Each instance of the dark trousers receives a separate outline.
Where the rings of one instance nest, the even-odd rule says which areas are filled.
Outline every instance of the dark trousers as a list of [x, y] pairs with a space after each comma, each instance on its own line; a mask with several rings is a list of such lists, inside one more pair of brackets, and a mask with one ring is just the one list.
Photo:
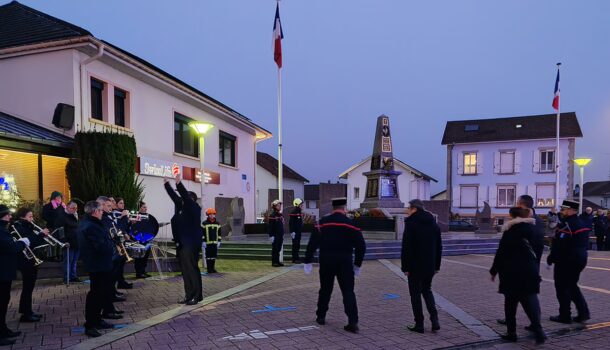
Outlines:
[[218, 246], [219, 245], [210, 243], [206, 245], [205, 252], [206, 259], [216, 259], [218, 255]]
[[605, 239], [604, 235], [596, 235], [596, 243], [597, 251], [601, 251], [605, 250], [605, 246], [604, 237]]
[[512, 334], [516, 333], [516, 316], [518, 304], [520, 303], [529, 319], [534, 332], [538, 332], [542, 330], [541, 323], [540, 324], [541, 314], [540, 306], [537, 294], [529, 294], [531, 295], [519, 296], [513, 296], [505, 295], [505, 318], [506, 320], [507, 332]]
[[358, 311], [356, 297], [354, 291], [354, 278], [353, 265], [351, 260], [338, 261], [320, 261], [320, 287], [316, 315], [320, 317], [324, 318], [328, 310], [331, 297], [334, 285], [335, 277], [336, 277], [343, 296], [344, 311], [348, 317], [348, 324], [358, 324]]
[[433, 294], [431, 290], [431, 284], [434, 275], [424, 276], [418, 276], [411, 274], [408, 278], [408, 285], [414, 318], [416, 325], [423, 325], [424, 319], [422, 301], [423, 298], [430, 316], [430, 320], [434, 323], [438, 323], [438, 315]]
[[30, 315], [33, 313], [32, 306], [32, 297], [36, 282], [37, 278], [37, 274], [38, 270], [37, 267], [32, 267], [28, 266], [20, 269], [22, 275], [22, 279], [23, 283], [22, 290], [20, 297], [19, 308], [19, 313], [26, 315]]
[[280, 261], [280, 253], [282, 248], [283, 242], [283, 235], [276, 235], [274, 241], [272, 244], [272, 262], [273, 264], [281, 262]]
[[113, 262], [113, 268], [114, 278], [115, 282], [122, 284], [127, 282], [126, 281], [124, 275], [124, 270], [126, 261], [126, 257], [121, 256]]
[[112, 284], [113, 280], [112, 271], [105, 272], [93, 272], [89, 274], [90, 280], [90, 290], [86, 296], [85, 315], [85, 328], [94, 328], [102, 321], [101, 314], [103, 306], [106, 305], [108, 300], [111, 300], [113, 291]]
[[183, 246], [180, 251], [179, 257], [181, 266], [185, 292], [185, 296], [186, 300], [195, 300], [199, 301], [203, 300], [203, 296], [201, 274], [198, 263], [199, 257], [199, 248], [193, 247]]
[[560, 306], [559, 309], [559, 316], [562, 318], [567, 319], [571, 318], [571, 303], [573, 302], [577, 310], [578, 316], [586, 317], [590, 316], [589, 309], [582, 293], [578, 285], [580, 274], [584, 268], [584, 266], [565, 266], [556, 264], [554, 270], [554, 276], [556, 295]]
[[135, 258], [134, 261], [134, 268], [137, 275], [141, 275], [145, 273], [148, 262], [149, 256], [150, 258], [151, 249], [147, 250], [144, 257], [140, 258]]
[[6, 319], [6, 315], [8, 310], [8, 306], [10, 301], [10, 294], [12, 281], [0, 281], [0, 332], [7, 330]]
[[301, 243], [301, 232], [295, 232], [295, 237], [292, 241], [292, 261], [296, 261], [301, 259], [300, 258], [299, 254]]

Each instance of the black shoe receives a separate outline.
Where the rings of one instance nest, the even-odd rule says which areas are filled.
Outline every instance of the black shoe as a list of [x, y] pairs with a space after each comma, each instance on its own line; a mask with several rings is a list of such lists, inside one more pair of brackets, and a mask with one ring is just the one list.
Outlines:
[[504, 335], [499, 336], [502, 338], [500, 339], [502, 339], [509, 342], [517, 342], [517, 337], [516, 333], [508, 333]]
[[408, 326], [407, 325], [407, 329], [410, 331], [420, 333], [424, 333], [424, 329], [423, 325], [419, 325], [415, 324], [416, 325]]
[[438, 321], [432, 321], [432, 331], [436, 331], [440, 330], [440, 325]]
[[125, 296], [125, 293], [117, 291], [115, 292], [115, 296], [117, 296], [121, 297]]
[[193, 299], [188, 301], [184, 304], [189, 305], [195, 305], [199, 303], [199, 301], [197, 299]]
[[123, 283], [118, 283], [117, 286], [118, 289], [133, 289], [133, 284], [131, 283], [125, 282], [121, 282]]
[[551, 316], [549, 319], [550, 321], [555, 322], [566, 324], [571, 324], [572, 322], [571, 318], [567, 317], [567, 318], [559, 316]]
[[122, 319], [123, 317], [122, 315], [115, 313], [104, 313], [103, 315], [102, 313], [102, 318], [105, 319], [111, 319], [115, 320]]
[[77, 277], [70, 279], [70, 282], [75, 283], [81, 282], [81, 279]]
[[583, 323], [591, 318], [587, 315], [585, 316], [577, 316], [572, 319], [574, 322]]
[[357, 324], [349, 324], [345, 326], [344, 325], [344, 330], [349, 332], [357, 334], [359, 332], [359, 328]]
[[16, 343], [16, 341], [11, 339], [1, 338], [0, 339], [0, 346], [12, 345]]
[[188, 301], [188, 299], [184, 298], [180, 300], [176, 303], [181, 304], [186, 304]]
[[102, 334], [95, 328], [86, 328], [85, 331], [85, 335], [95, 338], [96, 337], [100, 337]]
[[32, 313], [32, 316], [42, 319], [44, 315], [42, 314]]
[[274, 263], [273, 262], [272, 267], [282, 267], [285, 265], [281, 263]]
[[126, 301], [126, 298], [122, 296], [115, 296], [112, 300], [112, 302], [122, 302]]
[[100, 321], [96, 327], [96, 328], [103, 329], [113, 329], [114, 327], [114, 325], [103, 320], [101, 321]]
[[504, 319], [497, 319], [496, 322], [501, 325], [506, 325], [506, 320]]
[[113, 313], [115, 314], [122, 315], [125, 313], [123, 310], [121, 310], [115, 309]]
[[13, 331], [7, 328], [8, 329], [6, 329], [0, 333], [0, 338], [13, 338], [18, 337], [23, 333], [20, 331]]
[[325, 318], [323, 317], [317, 317], [316, 319], [316, 323], [320, 324], [321, 325], [325, 325]]
[[136, 278], [139, 279], [143, 279], [148, 278], [143, 274], [136, 274]]
[[544, 344], [547, 339], [548, 339], [545, 333], [541, 330], [537, 332], [536, 332], [534, 336], [535, 336], [535, 341], [537, 345], [539, 345]]
[[30, 323], [39, 322], [41, 319], [38, 317], [33, 316], [32, 314], [26, 315], [25, 314], [21, 316], [19, 321], [25, 323]]

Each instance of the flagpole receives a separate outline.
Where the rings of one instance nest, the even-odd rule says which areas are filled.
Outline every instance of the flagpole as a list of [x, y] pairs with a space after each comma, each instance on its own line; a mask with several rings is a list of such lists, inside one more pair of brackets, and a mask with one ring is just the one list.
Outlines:
[[[277, 90], [278, 126], [278, 198], [284, 208], [283, 197], [283, 171], [282, 148], [282, 96], [281, 85], [282, 87], [281, 63], [278, 67], [278, 86]], [[283, 262], [284, 254], [283, 243], [280, 250], [279, 262]], [[279, 11], [279, 1], [281, 0], [277, 0], [278, 13]], [[281, 23], [280, 25], [280, 33], [281, 31]]]
[[[560, 153], [561, 155], [560, 148], [560, 104], [561, 98], [558, 99], [556, 122], [556, 175], [555, 198], [555, 207], [558, 207], [560, 205], [559, 200], [560, 176], [560, 168], [561, 160]], [[557, 73], [559, 78], [559, 70], [562, 63], [557, 63]], [[558, 85], [558, 92], [560, 96], [560, 88]], [[560, 82], [557, 83], [560, 84]]]

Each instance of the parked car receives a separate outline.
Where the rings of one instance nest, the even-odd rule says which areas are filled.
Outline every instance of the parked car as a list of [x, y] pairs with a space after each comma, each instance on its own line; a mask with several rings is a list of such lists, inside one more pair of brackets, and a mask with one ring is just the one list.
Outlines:
[[449, 223], [449, 231], [474, 231], [478, 230], [478, 226], [475, 225], [465, 220], [450, 220]]

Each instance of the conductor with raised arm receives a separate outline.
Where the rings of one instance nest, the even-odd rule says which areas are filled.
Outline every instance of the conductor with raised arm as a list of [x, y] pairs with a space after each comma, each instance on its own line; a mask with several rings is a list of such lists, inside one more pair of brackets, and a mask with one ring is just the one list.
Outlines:
[[201, 207], [196, 203], [197, 195], [191, 191], [187, 191], [181, 181], [180, 175], [176, 175], [175, 179], [178, 196], [173, 190], [167, 179], [164, 180], [164, 185], [167, 192], [174, 203], [176, 211], [171, 220], [173, 234], [177, 244], [179, 251], [178, 257], [180, 262], [184, 284], [185, 292], [185, 298], [178, 302], [189, 305], [194, 305], [203, 300], [203, 296], [201, 274], [198, 264], [199, 255], [202, 243], [202, 238], [203, 232], [201, 226]]

